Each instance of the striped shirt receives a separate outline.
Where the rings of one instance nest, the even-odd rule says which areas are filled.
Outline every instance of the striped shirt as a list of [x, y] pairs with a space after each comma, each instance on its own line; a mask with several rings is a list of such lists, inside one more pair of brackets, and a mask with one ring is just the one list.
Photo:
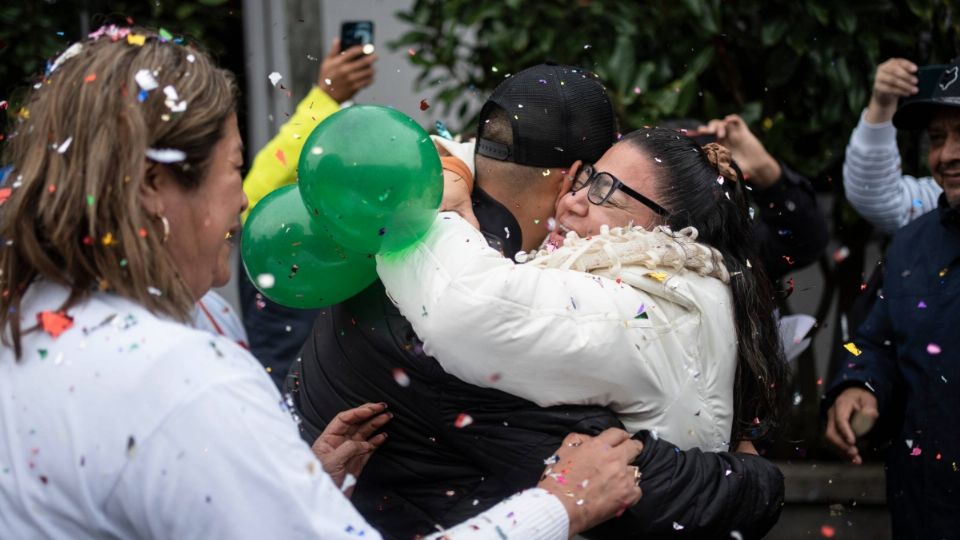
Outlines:
[[900, 156], [896, 140], [896, 130], [891, 122], [871, 124], [862, 116], [852, 134], [846, 150], [846, 156], [843, 168], [843, 181], [847, 199], [858, 213], [880, 231], [890, 234], [916, 218], [937, 207], [937, 200], [942, 190], [931, 177], [916, 178], [902, 173]]

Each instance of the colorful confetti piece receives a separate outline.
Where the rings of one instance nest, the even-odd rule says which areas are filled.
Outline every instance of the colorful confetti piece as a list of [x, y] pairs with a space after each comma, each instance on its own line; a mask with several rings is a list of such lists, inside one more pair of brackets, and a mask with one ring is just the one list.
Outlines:
[[934, 343], [929, 343], [926, 348], [927, 353], [931, 355], [939, 355], [942, 351], [940, 346]]
[[656, 280], [662, 283], [668, 279], [669, 275], [664, 272], [647, 272], [645, 276]]
[[127, 43], [134, 46], [139, 47], [143, 47], [143, 44], [147, 42], [147, 37], [139, 34], [127, 34]]
[[468, 426], [474, 422], [473, 418], [469, 415], [465, 413], [460, 413], [455, 421], [455, 428], [464, 428]]
[[410, 378], [402, 368], [395, 368], [392, 372], [395, 382], [400, 386], [405, 388], [410, 386], [411, 382]]
[[860, 356], [863, 352], [852, 342], [844, 344], [844, 348], [849, 352], [855, 356]]
[[56, 312], [52, 311], [43, 311], [37, 315], [38, 321], [44, 331], [54, 338], [58, 338], [61, 334], [73, 326], [73, 318], [61, 311]]
[[422, 99], [419, 106], [421, 111], [425, 111], [429, 109], [430, 107], [429, 103], [424, 99]]

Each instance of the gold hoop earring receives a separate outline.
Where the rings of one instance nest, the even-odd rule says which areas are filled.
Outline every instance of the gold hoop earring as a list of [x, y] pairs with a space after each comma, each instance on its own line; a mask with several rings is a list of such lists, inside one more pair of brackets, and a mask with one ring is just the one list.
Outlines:
[[169, 238], [170, 230], [170, 226], [169, 221], [163, 214], [158, 216], [162, 224], [163, 228], [163, 236], [161, 242], [165, 244]]

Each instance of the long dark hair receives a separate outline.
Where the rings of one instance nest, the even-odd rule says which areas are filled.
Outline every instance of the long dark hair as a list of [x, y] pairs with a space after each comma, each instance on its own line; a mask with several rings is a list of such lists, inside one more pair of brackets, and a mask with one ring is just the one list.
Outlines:
[[[631, 145], [648, 156], [659, 172], [656, 200], [669, 211], [666, 223], [675, 231], [694, 226], [699, 232], [698, 240], [715, 248], [722, 254], [724, 263], [730, 274], [735, 324], [738, 342], [738, 361], [734, 392], [734, 421], [731, 441], [760, 439], [777, 424], [783, 407], [782, 400], [787, 371], [774, 314], [775, 305], [772, 288], [758, 257], [752, 232], [753, 228], [744, 180], [736, 164], [729, 160], [730, 166], [716, 165], [716, 153], [727, 153], [722, 147], [701, 148], [696, 142], [674, 130], [662, 128], [644, 128], [625, 135], [621, 143]], [[706, 155], [713, 154], [713, 161]]]

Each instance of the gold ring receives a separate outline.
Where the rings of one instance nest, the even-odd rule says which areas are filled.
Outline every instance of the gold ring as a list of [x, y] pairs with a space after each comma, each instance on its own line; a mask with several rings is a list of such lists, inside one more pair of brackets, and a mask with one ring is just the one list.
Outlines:
[[633, 470], [634, 481], [637, 486], [639, 486], [642, 476], [642, 474], [637, 466], [630, 466]]

